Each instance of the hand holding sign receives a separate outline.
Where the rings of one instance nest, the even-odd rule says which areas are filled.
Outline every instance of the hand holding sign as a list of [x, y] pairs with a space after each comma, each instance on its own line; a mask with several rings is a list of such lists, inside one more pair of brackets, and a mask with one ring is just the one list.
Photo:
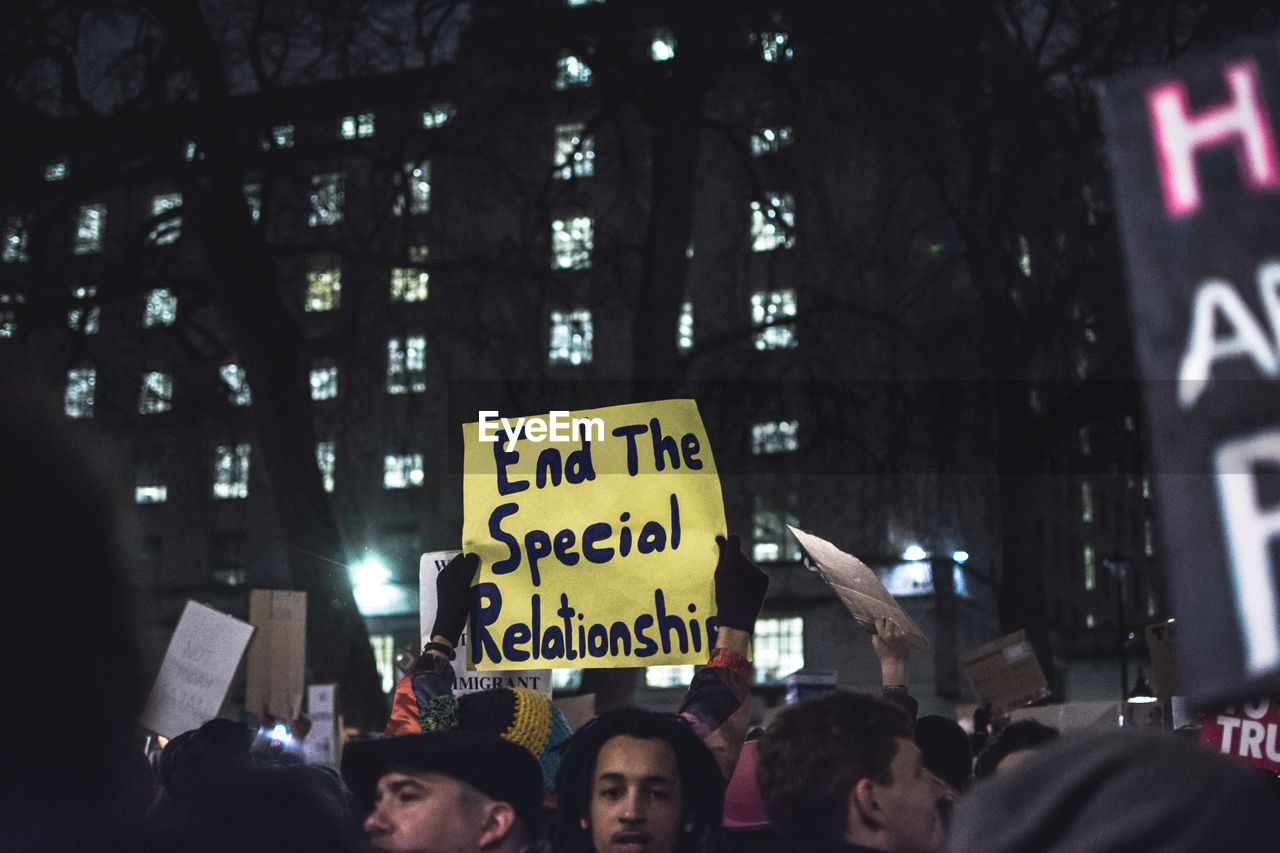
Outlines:
[[727, 538], [717, 535], [716, 540], [719, 550], [719, 557], [714, 574], [717, 611], [717, 620], [721, 626], [729, 627], [752, 633], [758, 613], [763, 603], [769, 583], [768, 577], [760, 568], [750, 561], [742, 551], [739, 536], [733, 534]]
[[463, 554], [459, 553], [436, 576], [437, 608], [431, 638], [438, 636], [444, 637], [452, 647], [456, 648], [466, 624], [470, 599], [470, 587], [479, 565], [479, 558], [474, 554]]
[[788, 525], [810, 558], [805, 562], [811, 570], [817, 572], [834, 590], [858, 624], [875, 634], [877, 618], [888, 618], [906, 633], [906, 641], [911, 647], [922, 650], [929, 649], [928, 639], [887, 590], [872, 570], [855, 557], [840, 550], [826, 540]]

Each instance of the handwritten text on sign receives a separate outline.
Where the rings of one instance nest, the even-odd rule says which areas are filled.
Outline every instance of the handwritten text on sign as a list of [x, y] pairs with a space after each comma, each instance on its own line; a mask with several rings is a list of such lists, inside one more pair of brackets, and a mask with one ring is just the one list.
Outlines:
[[482, 566], [472, 593], [470, 633], [471, 663], [475, 668], [610, 667], [703, 662], [713, 629], [713, 572], [717, 554], [715, 536], [725, 531], [722, 497], [709, 443], [694, 401], [670, 400], [577, 412], [572, 417], [603, 420], [603, 437], [584, 434], [574, 443], [537, 444], [519, 436], [483, 441], [478, 422], [464, 425], [464, 550], [479, 554]]

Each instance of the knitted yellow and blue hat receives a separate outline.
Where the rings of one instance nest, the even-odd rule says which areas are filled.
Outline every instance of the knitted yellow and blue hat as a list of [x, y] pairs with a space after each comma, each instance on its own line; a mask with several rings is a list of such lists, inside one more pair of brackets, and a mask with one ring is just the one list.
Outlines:
[[432, 700], [421, 716], [422, 731], [441, 731], [453, 729], [494, 733], [528, 750], [539, 763], [542, 771], [544, 790], [553, 791], [563, 745], [572, 732], [562, 712], [543, 694], [533, 689], [502, 687], [456, 696], [442, 696]]

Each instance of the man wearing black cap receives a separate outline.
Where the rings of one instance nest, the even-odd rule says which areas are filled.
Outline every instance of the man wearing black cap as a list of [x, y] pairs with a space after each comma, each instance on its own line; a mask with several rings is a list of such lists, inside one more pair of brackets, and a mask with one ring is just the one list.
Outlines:
[[548, 848], [535, 840], [542, 795], [541, 771], [537, 762], [526, 749], [488, 732], [452, 731], [439, 733], [410, 735], [353, 743], [345, 749], [341, 775], [365, 808], [372, 808], [363, 826], [375, 850], [390, 853], [461, 853], [481, 850], [496, 853], [541, 853]]

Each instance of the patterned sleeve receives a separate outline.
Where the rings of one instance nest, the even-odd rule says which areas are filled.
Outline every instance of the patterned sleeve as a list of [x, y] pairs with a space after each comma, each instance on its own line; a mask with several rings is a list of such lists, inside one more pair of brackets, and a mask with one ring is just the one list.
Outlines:
[[423, 653], [410, 671], [401, 680], [395, 690], [391, 716], [383, 733], [383, 737], [413, 734], [450, 728], [456, 723], [456, 700], [452, 693], [455, 676], [451, 662], [439, 655]]
[[751, 666], [744, 656], [731, 650], [718, 648], [713, 653], [709, 663], [696, 674], [691, 683], [679, 711], [712, 752], [726, 781], [732, 776], [749, 726], [751, 710], [751, 695], [749, 685]]

